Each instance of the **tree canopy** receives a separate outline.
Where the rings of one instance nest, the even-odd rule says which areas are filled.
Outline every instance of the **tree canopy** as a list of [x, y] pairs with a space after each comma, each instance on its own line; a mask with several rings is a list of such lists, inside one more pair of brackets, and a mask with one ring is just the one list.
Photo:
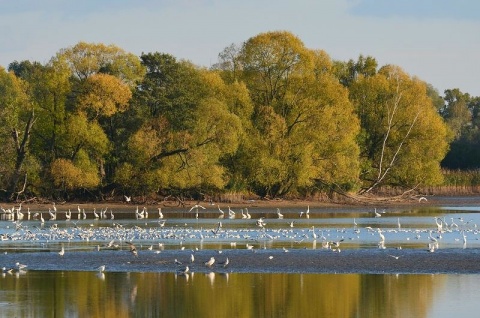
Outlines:
[[[14, 200], [36, 196], [69, 199], [80, 198], [101, 199], [121, 194], [149, 196], [185, 193], [196, 196], [228, 192], [252, 193], [261, 196], [303, 196], [318, 192], [340, 191], [367, 193], [385, 185], [411, 189], [442, 183], [441, 162], [457, 167], [455, 153], [466, 144], [477, 145], [480, 107], [479, 99], [455, 89], [445, 91], [444, 98], [429, 84], [393, 65], [379, 66], [374, 57], [360, 55], [357, 60], [341, 61], [332, 60], [326, 51], [308, 48], [296, 35], [286, 31], [263, 32], [239, 44], [231, 44], [218, 54], [218, 62], [210, 69], [199, 67], [186, 60], [180, 60], [167, 53], [153, 52], [136, 56], [113, 45], [80, 42], [72, 47], [63, 48], [45, 64], [32, 61], [12, 61], [8, 70], [0, 69], [0, 138], [5, 146], [0, 161], [0, 182], [3, 199]], [[478, 165], [479, 160], [473, 159], [468, 167]]]

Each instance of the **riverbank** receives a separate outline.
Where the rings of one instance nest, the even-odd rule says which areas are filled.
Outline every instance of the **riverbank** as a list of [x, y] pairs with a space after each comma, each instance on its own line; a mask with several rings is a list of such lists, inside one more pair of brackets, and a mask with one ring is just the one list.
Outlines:
[[[107, 208], [114, 210], [120, 210], [137, 207], [160, 208], [167, 210], [172, 209], [176, 210], [189, 209], [195, 205], [198, 204], [206, 208], [216, 208], [219, 206], [223, 208], [229, 206], [233, 208], [292, 208], [304, 209], [307, 207], [319, 209], [323, 208], [328, 209], [358, 209], [406, 207], [407, 206], [416, 207], [455, 206], [460, 205], [465, 206], [480, 205], [480, 195], [458, 196], [419, 196], [401, 199], [390, 197], [372, 197], [361, 200], [350, 200], [342, 202], [318, 200], [286, 199], [254, 199], [238, 200], [231, 202], [181, 201], [157, 201], [145, 202], [137, 201], [131, 202], [113, 201], [91, 202], [34, 202], [22, 204], [23, 211], [28, 207], [32, 211], [47, 211], [55, 205], [57, 210], [64, 211], [70, 210], [73, 212], [77, 211], [78, 207], [87, 209], [93, 207], [98, 209]], [[20, 203], [0, 203], [0, 206], [4, 208], [18, 207]]]

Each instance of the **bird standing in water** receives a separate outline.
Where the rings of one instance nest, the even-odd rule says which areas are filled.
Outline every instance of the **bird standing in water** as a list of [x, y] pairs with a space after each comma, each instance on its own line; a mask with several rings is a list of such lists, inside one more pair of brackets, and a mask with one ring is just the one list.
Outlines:
[[206, 265], [204, 266], [211, 267], [212, 267], [215, 262], [215, 258], [213, 257], [212, 256], [209, 260], [204, 263]]
[[138, 257], [138, 252], [134, 244], [130, 242], [125, 242], [129, 245], [130, 249], [130, 252], [136, 257]]

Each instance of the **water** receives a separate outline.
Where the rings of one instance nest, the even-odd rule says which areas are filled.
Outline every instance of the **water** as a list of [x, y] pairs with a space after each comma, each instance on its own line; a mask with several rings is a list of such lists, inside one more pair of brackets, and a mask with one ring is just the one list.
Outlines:
[[[379, 208], [382, 217], [375, 217], [372, 208], [326, 209], [310, 208], [309, 219], [299, 213], [307, 208], [281, 208], [284, 219], [277, 219], [276, 208], [247, 208], [252, 219], [241, 219], [241, 209], [235, 209], [236, 219], [228, 219], [228, 207], [222, 207], [226, 214], [223, 220], [217, 206], [189, 213], [187, 208], [163, 209], [164, 219], [159, 219], [156, 207], [148, 207], [149, 218], [136, 218], [133, 205], [112, 210], [116, 217], [93, 218], [93, 206], [85, 207], [88, 219], [78, 219], [75, 209], [69, 222], [65, 217], [66, 210], [58, 206], [57, 220], [49, 220], [48, 210], [38, 210], [47, 221], [27, 217], [14, 223], [3, 215], [0, 221], [0, 267], [14, 267], [12, 255], [28, 260], [30, 255], [43, 256], [47, 262], [38, 268], [32, 263], [26, 271], [4, 272], [0, 280], [0, 316], [5, 317], [366, 317], [435, 317], [470, 316], [480, 310], [480, 303], [476, 300], [480, 287], [480, 272], [467, 275], [455, 273], [454, 269], [448, 274], [368, 274], [364, 272], [344, 274], [327, 273], [307, 274], [300, 269], [281, 273], [268, 271], [268, 264], [259, 272], [245, 270], [216, 268], [210, 270], [199, 264], [194, 274], [178, 275], [174, 264], [162, 270], [151, 266], [157, 261], [152, 253], [185, 259], [193, 249], [205, 257], [211, 251], [223, 250], [225, 256], [231, 251], [245, 249], [247, 243], [267, 259], [270, 251], [279, 251], [283, 248], [309, 250], [330, 251], [321, 243], [340, 241], [342, 250], [378, 250], [381, 238], [379, 232], [385, 237], [383, 245], [387, 253], [415, 250], [424, 251], [428, 256], [427, 245], [437, 240], [439, 252], [460, 250], [474, 255], [479, 247], [480, 207], [468, 202], [465, 206], [451, 205], [447, 200], [443, 207], [435, 208]], [[100, 274], [92, 269], [99, 264], [84, 262], [68, 263], [67, 255], [94, 255], [99, 258], [117, 253], [106, 246], [112, 241], [119, 245], [119, 264]], [[134, 266], [129, 266], [131, 259], [126, 241], [134, 242], [140, 254]], [[62, 246], [66, 249], [65, 259], [56, 254]], [[259, 227], [256, 220], [264, 217], [265, 227]]]
[[401, 317], [469, 317], [480, 309], [477, 296], [480, 291], [480, 275], [387, 275], [365, 274], [278, 274], [266, 273], [232, 274], [198, 273], [188, 276], [180, 276], [173, 273], [141, 273], [109, 272], [102, 274], [92, 272], [30, 271], [20, 275], [6, 275], [0, 279], [0, 312], [3, 317], [204, 317]]

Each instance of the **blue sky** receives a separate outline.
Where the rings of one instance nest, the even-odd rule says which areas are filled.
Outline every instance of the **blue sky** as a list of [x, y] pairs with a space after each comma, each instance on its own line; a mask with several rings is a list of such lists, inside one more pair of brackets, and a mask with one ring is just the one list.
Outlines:
[[310, 49], [323, 49], [334, 59], [342, 60], [355, 59], [361, 54], [374, 56], [380, 65], [393, 64], [431, 84], [441, 92], [448, 88], [457, 88], [474, 96], [480, 96], [480, 0], [285, 0], [123, 0], [85, 0], [81, 1], [51, 0], [0, 0], [0, 66], [6, 67], [14, 60], [33, 60], [45, 63], [61, 49], [74, 45], [80, 41], [113, 44], [139, 56], [142, 52], [167, 52], [178, 58], [187, 59], [200, 66], [209, 66], [217, 61], [218, 53], [232, 43], [240, 44], [263, 31], [286, 30], [296, 34]]

